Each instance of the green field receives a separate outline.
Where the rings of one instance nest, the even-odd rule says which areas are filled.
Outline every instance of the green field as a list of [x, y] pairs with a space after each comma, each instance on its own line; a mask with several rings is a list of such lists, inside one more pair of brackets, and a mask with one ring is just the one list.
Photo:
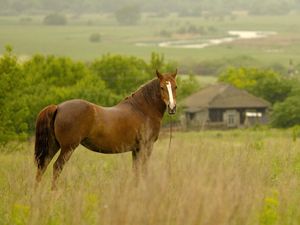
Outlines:
[[[151, 52], [164, 53], [166, 60], [175, 60], [181, 65], [188, 65], [198, 63], [204, 61], [211, 61], [234, 58], [242, 56], [251, 57], [259, 63], [268, 64], [280, 63], [287, 66], [289, 59], [293, 59], [296, 63], [300, 58], [300, 15], [272, 16], [238, 16], [234, 18], [225, 18], [221, 20], [190, 17], [190, 18], [173, 15], [163, 18], [155, 18], [148, 16], [144, 16], [140, 23], [135, 26], [118, 26], [113, 15], [84, 15], [79, 18], [73, 18], [69, 16], [68, 25], [64, 26], [46, 26], [42, 24], [43, 16], [30, 16], [22, 15], [18, 17], [0, 17], [0, 54], [3, 53], [5, 45], [9, 44], [14, 47], [15, 52], [20, 55], [27, 56], [38, 53], [69, 56], [75, 59], [84, 60], [92, 60], [106, 53], [117, 54], [132, 55], [140, 57], [144, 59], [149, 59]], [[157, 46], [136, 46], [136, 43], [144, 42], [149, 43], [156, 43], [168, 40], [178, 40], [200, 38], [211, 38], [227, 36], [229, 30], [273, 31], [278, 33], [267, 38], [249, 40], [245, 40], [199, 49], [162, 48]], [[169, 38], [158, 35], [163, 29], [172, 32], [192, 24], [193, 26], [213, 27], [217, 33], [204, 35], [171, 35]], [[92, 33], [97, 33], [101, 34], [101, 42], [97, 43], [90, 42], [89, 38]]]
[[48, 168], [40, 187], [34, 192], [34, 182], [35, 168], [33, 162], [33, 148], [32, 144], [17, 145], [11, 144], [1, 149], [0, 158], [0, 194], [1, 198], [0, 209], [0, 224], [28, 224], [33, 225], [49, 224], [53, 225], [58, 224], [162, 224], [179, 225], [183, 224], [262, 225], [295, 225], [299, 223], [300, 217], [299, 203], [300, 199], [299, 187], [300, 183], [300, 140], [293, 140], [292, 130], [263, 130], [204, 131], [200, 132], [175, 133], [169, 154], [168, 150], [168, 133], [163, 133], [155, 146], [149, 169], [149, 174], [136, 187], [131, 169], [131, 155], [126, 153], [118, 155], [103, 155], [94, 153], [83, 148], [78, 148], [68, 163], [58, 182], [58, 191], [50, 192], [52, 167]]

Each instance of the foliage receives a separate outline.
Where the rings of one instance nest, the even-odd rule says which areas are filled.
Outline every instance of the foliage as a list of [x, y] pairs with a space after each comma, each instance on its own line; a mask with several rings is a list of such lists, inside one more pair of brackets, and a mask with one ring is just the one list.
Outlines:
[[53, 13], [48, 15], [44, 18], [43, 23], [46, 25], [64, 25], [68, 22], [67, 21], [66, 17], [62, 14], [57, 13]]
[[16, 137], [16, 133], [22, 136], [27, 132], [28, 126], [23, 120], [23, 117], [28, 115], [28, 108], [24, 104], [24, 102], [19, 99], [22, 95], [20, 92], [24, 85], [24, 74], [21, 67], [17, 62], [17, 58], [12, 53], [11, 47], [7, 46], [6, 51], [3, 56], [0, 60], [0, 135], [0, 142], [4, 142], [8, 139]]
[[195, 92], [199, 90], [200, 86], [200, 85], [195, 76], [196, 75], [189, 75], [187, 79], [185, 79], [177, 78], [177, 84], [179, 88], [178, 89], [177, 94], [178, 98], [177, 98], [179, 101], [185, 98]]
[[138, 23], [138, 22], [141, 18], [141, 14], [139, 6], [135, 5], [130, 5], [123, 7], [118, 10], [115, 12], [115, 16], [119, 24], [124, 25], [134, 25]]
[[272, 125], [275, 127], [282, 127], [284, 128], [289, 127], [300, 124], [300, 103], [299, 98], [300, 100], [300, 95], [297, 95], [289, 97], [283, 102], [279, 102], [274, 105], [272, 115]]
[[89, 38], [90, 42], [100, 42], [101, 40], [101, 35], [98, 33], [92, 33]]
[[238, 68], [230, 68], [219, 76], [219, 81], [229, 83], [241, 89], [244, 89], [255, 95], [263, 98], [268, 101], [272, 103], [284, 101], [289, 95], [292, 88], [292, 82], [286, 79], [280, 74], [271, 70], [262, 69], [254, 68], [249, 68], [242, 67]]
[[149, 65], [144, 60], [134, 57], [129, 57], [117, 55], [107, 55], [89, 64], [78, 62], [66, 57], [58, 57], [51, 55], [47, 56], [36, 54], [30, 59], [22, 63], [18, 63], [18, 58], [12, 53], [12, 48], [8, 46], [6, 51], [0, 59], [0, 144], [12, 140], [28, 138], [34, 131], [34, 126], [36, 117], [41, 109], [50, 104], [58, 104], [63, 101], [70, 99], [79, 98], [93, 102], [100, 105], [109, 106], [114, 105], [135, 90], [141, 85], [151, 79], [155, 78], [155, 67], [163, 72], [171, 70], [175, 70], [172, 64], [165, 63], [162, 55], [152, 53]]
[[141, 59], [134, 57], [127, 57], [119, 55], [106, 55], [100, 59], [95, 61], [91, 64], [91, 68], [94, 73], [101, 79], [105, 81], [106, 86], [115, 93], [121, 96], [121, 97], [125, 97], [128, 93], [132, 92], [139, 86], [148, 80], [152, 78], [151, 73], [147, 64]]
[[271, 121], [272, 126], [277, 127], [290, 127], [295, 125], [300, 124], [300, 84], [299, 80], [295, 79], [289, 79], [282, 76], [282, 75], [271, 70], [266, 70], [254, 68], [246, 68], [243, 67], [239, 68], [231, 68], [229, 69], [219, 77], [219, 81], [229, 83], [239, 88], [244, 89], [255, 95], [263, 98], [267, 100], [273, 104], [273, 110], [271, 116], [272, 123]]
[[277, 224], [278, 218], [278, 211], [279, 205], [278, 196], [278, 192], [274, 191], [273, 190], [272, 196], [268, 197], [267, 196], [264, 200], [264, 203], [262, 211], [260, 215], [260, 225], [273, 225]]
[[0, 60], [0, 83], [1, 87], [0, 108], [0, 143], [17, 138], [25, 138], [34, 132], [34, 121], [39, 111], [44, 107], [50, 104], [57, 104], [65, 100], [73, 98], [83, 98], [101, 104], [107, 103], [110, 95], [110, 101], [115, 98], [114, 95], [109, 93], [105, 86], [104, 82], [91, 73], [89, 69], [82, 62], [75, 62], [68, 58], [60, 57], [36, 55], [30, 60], [22, 64], [18, 63], [17, 57], [12, 54], [11, 49], [7, 49], [6, 53]]

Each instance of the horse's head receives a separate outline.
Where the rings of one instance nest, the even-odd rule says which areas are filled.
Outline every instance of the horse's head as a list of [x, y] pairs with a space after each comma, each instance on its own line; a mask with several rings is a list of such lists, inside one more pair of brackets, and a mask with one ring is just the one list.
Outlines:
[[160, 83], [160, 87], [161, 97], [162, 99], [165, 103], [168, 109], [168, 113], [171, 114], [175, 114], [176, 110], [176, 91], [177, 87], [175, 77], [176, 79], [177, 72], [177, 68], [175, 72], [175, 73], [162, 74], [157, 70], [156, 69], [156, 73]]

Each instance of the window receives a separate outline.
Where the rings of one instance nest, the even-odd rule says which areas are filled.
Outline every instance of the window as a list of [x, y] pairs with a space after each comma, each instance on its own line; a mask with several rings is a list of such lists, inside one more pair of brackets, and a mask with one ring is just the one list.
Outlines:
[[223, 120], [223, 110], [219, 109], [210, 109], [209, 112], [209, 118], [211, 122], [222, 122]]
[[195, 117], [195, 113], [189, 113], [191, 112], [187, 113], [187, 117], [189, 120], [193, 120]]

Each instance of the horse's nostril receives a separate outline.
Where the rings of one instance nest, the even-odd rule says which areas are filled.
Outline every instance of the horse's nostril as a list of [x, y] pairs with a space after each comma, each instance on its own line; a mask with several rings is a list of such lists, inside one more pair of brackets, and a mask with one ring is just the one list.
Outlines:
[[168, 113], [171, 114], [175, 114], [176, 112], [176, 106], [172, 109], [169, 107]]

